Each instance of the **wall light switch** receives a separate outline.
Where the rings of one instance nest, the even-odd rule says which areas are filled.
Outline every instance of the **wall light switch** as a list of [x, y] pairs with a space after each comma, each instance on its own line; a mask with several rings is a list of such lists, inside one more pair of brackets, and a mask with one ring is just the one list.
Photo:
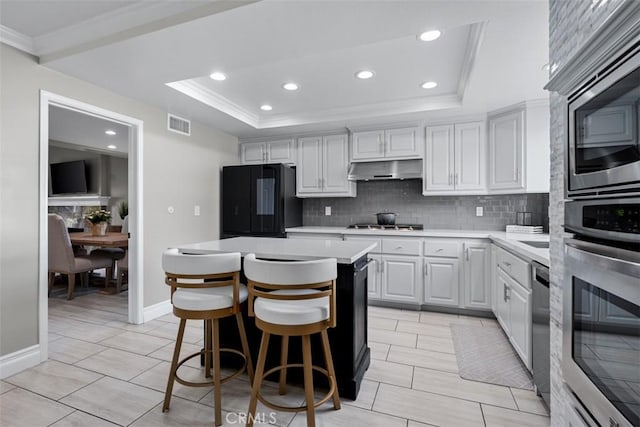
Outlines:
[[169, 214], [173, 214], [175, 211], [174, 207], [172, 206], [168, 206], [167, 210]]
[[200, 206], [198, 205], [194, 205], [194, 216], [200, 216]]
[[482, 206], [478, 206], [477, 208], [476, 206], [476, 216], [481, 217], [483, 216], [483, 208]]
[[331, 207], [329, 206], [325, 206], [325, 216], [331, 216]]

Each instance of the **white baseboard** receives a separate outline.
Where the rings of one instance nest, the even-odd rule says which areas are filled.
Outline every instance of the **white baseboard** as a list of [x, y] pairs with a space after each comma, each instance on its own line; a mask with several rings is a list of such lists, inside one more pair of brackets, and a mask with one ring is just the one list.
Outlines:
[[39, 344], [34, 345], [0, 357], [0, 380], [16, 374], [24, 370], [37, 365], [41, 362], [41, 349]]
[[170, 299], [150, 306], [143, 309], [143, 322], [146, 322], [173, 312], [173, 307]]

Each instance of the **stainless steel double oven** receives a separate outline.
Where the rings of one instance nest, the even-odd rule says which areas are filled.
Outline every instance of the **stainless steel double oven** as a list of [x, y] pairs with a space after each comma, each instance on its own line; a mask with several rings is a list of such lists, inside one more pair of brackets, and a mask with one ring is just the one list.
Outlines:
[[567, 176], [566, 185], [565, 228], [575, 236], [565, 239], [563, 295], [563, 376], [577, 403], [575, 407], [588, 426], [640, 426], [640, 138], [640, 46], [635, 46], [625, 52], [616, 64], [603, 70], [578, 92], [569, 98]]

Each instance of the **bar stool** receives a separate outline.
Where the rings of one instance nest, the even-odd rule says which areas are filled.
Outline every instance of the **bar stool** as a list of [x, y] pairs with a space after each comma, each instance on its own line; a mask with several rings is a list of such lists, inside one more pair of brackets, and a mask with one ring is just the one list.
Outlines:
[[[272, 409], [288, 412], [306, 411], [308, 426], [315, 426], [315, 408], [332, 398], [335, 410], [341, 408], [337, 387], [335, 374], [327, 332], [327, 328], [336, 326], [336, 304], [335, 281], [337, 274], [337, 262], [335, 258], [297, 262], [286, 262], [258, 260], [253, 253], [244, 257], [244, 272], [246, 276], [249, 293], [249, 315], [255, 317], [256, 326], [263, 331], [247, 419], [247, 426], [253, 425], [258, 400]], [[260, 393], [261, 383], [266, 376], [279, 371], [279, 394], [285, 394], [286, 371], [291, 367], [303, 367], [306, 404], [300, 407], [281, 406], [268, 401]], [[280, 365], [264, 372], [269, 340], [272, 334], [282, 336]], [[303, 364], [288, 364], [288, 341], [289, 336], [301, 336], [302, 340]], [[313, 365], [312, 360], [310, 335], [320, 332], [326, 369]], [[315, 403], [312, 370], [320, 372], [328, 377], [330, 387], [328, 393]]]
[[[163, 253], [162, 265], [166, 275], [165, 281], [171, 288], [171, 298], [173, 306], [173, 312], [180, 320], [164, 401], [163, 412], [169, 409], [174, 380], [184, 385], [199, 387], [214, 385], [215, 426], [221, 425], [221, 385], [242, 373], [246, 369], [251, 381], [253, 381], [253, 368], [240, 308], [240, 304], [246, 301], [248, 294], [246, 286], [239, 283], [239, 275], [241, 260], [240, 253], [231, 253], [196, 255], [182, 254], [176, 249], [168, 249]], [[179, 356], [186, 324], [186, 320], [205, 320], [205, 348], [199, 352], [190, 355], [179, 361]], [[219, 339], [219, 319], [235, 315], [242, 345], [242, 352], [234, 349], [220, 348]], [[191, 382], [180, 378], [177, 371], [187, 360], [204, 354], [206, 378], [211, 378], [211, 362], [213, 359], [213, 381]], [[220, 352], [235, 353], [243, 358], [243, 366], [228, 376], [221, 378], [220, 363]]]

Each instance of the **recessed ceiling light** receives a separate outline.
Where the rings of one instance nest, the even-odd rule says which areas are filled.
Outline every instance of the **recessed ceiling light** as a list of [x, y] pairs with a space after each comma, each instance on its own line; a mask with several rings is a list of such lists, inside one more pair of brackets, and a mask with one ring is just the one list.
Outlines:
[[421, 86], [422, 88], [427, 89], [431, 89], [436, 87], [437, 85], [437, 83], [432, 81], [427, 81], [429, 82], [424, 82]]
[[299, 86], [296, 83], [290, 82], [283, 84], [283, 86], [282, 86], [285, 90], [292, 91], [298, 90]]
[[106, 134], [111, 136], [116, 135], [116, 132], [112, 130], [106, 130], [105, 133]]
[[419, 40], [424, 41], [433, 41], [437, 39], [442, 35], [441, 31], [437, 30], [431, 30], [422, 33], [418, 36]]
[[356, 73], [355, 76], [360, 79], [368, 79], [373, 77], [374, 76], [374, 72], [369, 70], [361, 70]]
[[261, 106], [260, 109], [264, 111], [270, 111], [272, 110], [272, 106], [267, 104], [265, 104]]
[[210, 74], [210, 78], [217, 81], [222, 81], [226, 80], [226, 76], [224, 73], [220, 72], [212, 72], [214, 73]]
[[108, 145], [107, 148], [113, 150], [117, 149], [117, 146], [113, 145]]

